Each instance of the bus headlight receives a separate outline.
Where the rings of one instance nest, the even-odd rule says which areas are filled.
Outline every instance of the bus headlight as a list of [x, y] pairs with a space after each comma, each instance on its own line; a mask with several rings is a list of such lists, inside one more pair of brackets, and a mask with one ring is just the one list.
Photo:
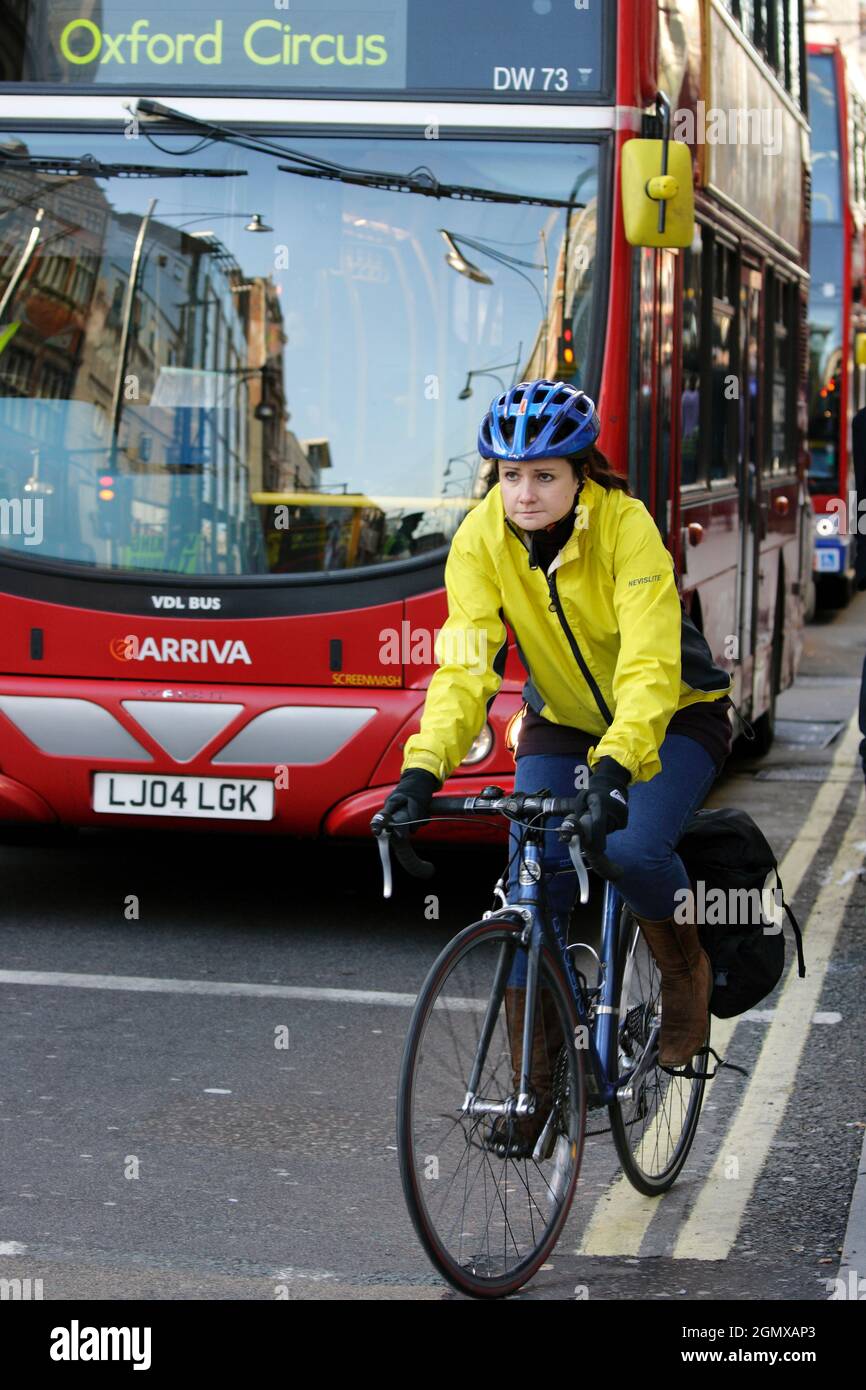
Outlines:
[[816, 531], [819, 536], [826, 537], [839, 534], [839, 512], [834, 512], [819, 517], [816, 521]]
[[494, 737], [490, 724], [486, 722], [482, 729], [473, 742], [461, 765], [463, 766], [476, 764], [485, 759], [490, 753], [493, 747]]

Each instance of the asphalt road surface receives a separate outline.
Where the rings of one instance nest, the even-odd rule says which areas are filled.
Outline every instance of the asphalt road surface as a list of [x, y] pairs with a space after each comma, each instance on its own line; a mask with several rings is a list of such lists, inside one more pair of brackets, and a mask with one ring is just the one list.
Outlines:
[[[375, 845], [321, 847], [157, 831], [132, 838], [94, 831], [60, 845], [0, 844], [0, 1017], [4, 1062], [0, 1093], [0, 1279], [40, 1280], [43, 1299], [448, 1299], [459, 1297], [432, 1270], [412, 1231], [400, 1189], [394, 1131], [396, 1081], [411, 1001], [441, 945], [489, 906], [500, 860], [494, 851], [436, 852], [439, 871], [430, 885], [402, 881], [391, 901], [383, 902]], [[809, 629], [798, 684], [780, 700], [781, 736], [765, 760], [732, 759], [707, 804], [744, 806], [758, 820], [777, 853], [786, 890], [804, 929], [807, 979], [791, 971], [755, 1014], [714, 1026], [714, 1047], [750, 1074], [722, 1071], [707, 1089], [698, 1135], [680, 1180], [661, 1200], [642, 1197], [622, 1180], [609, 1133], [589, 1138], [572, 1213], [555, 1252], [520, 1299], [826, 1300], [840, 1269], [864, 1135], [866, 892], [862, 869], [866, 832], [856, 717], [866, 602], [861, 595], [846, 612], [825, 614]], [[438, 897], [439, 918], [431, 921], [425, 900]]]

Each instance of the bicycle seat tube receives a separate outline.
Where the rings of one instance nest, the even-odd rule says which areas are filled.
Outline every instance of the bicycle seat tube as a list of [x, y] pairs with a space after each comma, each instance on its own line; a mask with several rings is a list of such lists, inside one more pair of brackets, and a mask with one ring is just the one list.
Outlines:
[[611, 1043], [612, 1031], [618, 1029], [619, 1021], [616, 997], [618, 986], [616, 971], [619, 920], [622, 900], [616, 888], [609, 882], [605, 882], [602, 915], [601, 960], [602, 964], [601, 993], [595, 1013], [593, 1066], [597, 1068], [597, 1078], [601, 1084], [601, 1098], [609, 1104], [615, 1097], [617, 1077], [609, 1075], [608, 1060], [611, 1055]]

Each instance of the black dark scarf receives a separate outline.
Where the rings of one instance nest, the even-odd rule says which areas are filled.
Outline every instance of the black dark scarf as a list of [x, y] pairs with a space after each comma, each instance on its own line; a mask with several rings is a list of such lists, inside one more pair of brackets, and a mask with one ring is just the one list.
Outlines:
[[578, 490], [568, 512], [560, 519], [547, 528], [540, 528], [527, 533], [529, 540], [529, 560], [531, 568], [541, 567], [545, 575], [554, 558], [567, 542], [573, 532], [580, 489]]

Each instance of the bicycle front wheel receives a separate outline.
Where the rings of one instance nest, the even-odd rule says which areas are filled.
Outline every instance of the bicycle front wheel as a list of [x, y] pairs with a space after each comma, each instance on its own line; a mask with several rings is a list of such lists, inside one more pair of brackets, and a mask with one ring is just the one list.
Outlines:
[[[699, 1118], [705, 1083], [704, 1078], [679, 1075], [659, 1068], [655, 1045], [653, 1062], [630, 1088], [631, 1096], [615, 1097], [609, 1108], [612, 1134], [624, 1175], [638, 1191], [651, 1196], [667, 1191], [679, 1175], [693, 1142]], [[619, 995], [618, 1027], [612, 1033], [611, 1075], [621, 1078], [638, 1069], [647, 1048], [653, 1024], [660, 1013], [661, 980], [658, 968], [638, 924], [624, 904], [619, 921], [617, 960]], [[691, 1061], [704, 1071], [699, 1054]], [[709, 1044], [709, 1020], [705, 1043]]]
[[398, 1094], [397, 1129], [402, 1188], [416, 1232], [433, 1264], [457, 1290], [478, 1297], [498, 1297], [512, 1293], [533, 1277], [555, 1244], [567, 1217], [579, 1172], [585, 1132], [586, 1098], [582, 1056], [574, 1046], [575, 1009], [558, 964], [543, 946], [539, 961], [537, 1018], [544, 1019], [550, 1041], [545, 1099], [530, 1127], [530, 1139], [516, 1142], [514, 1122], [502, 1114], [465, 1109], [472, 1071], [481, 1063], [474, 1096], [495, 1106], [517, 1097], [515, 1063], [519, 1074], [519, 1033], [503, 995], [527, 951], [519, 940], [521, 930], [498, 921], [469, 926], [448, 945], [433, 966], [416, 1003], [405, 1045]]

